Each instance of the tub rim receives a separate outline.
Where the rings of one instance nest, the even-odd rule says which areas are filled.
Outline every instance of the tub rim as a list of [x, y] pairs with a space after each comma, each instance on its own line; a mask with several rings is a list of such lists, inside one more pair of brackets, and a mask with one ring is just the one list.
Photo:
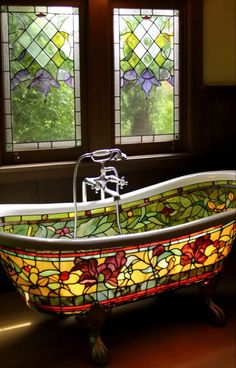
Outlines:
[[[149, 197], [151, 197], [163, 193], [163, 190], [166, 191], [176, 190], [180, 186], [184, 184], [184, 186], [198, 184], [210, 181], [225, 181], [229, 180], [236, 181], [236, 170], [220, 170], [218, 171], [213, 171], [201, 172], [185, 175], [148, 186], [125, 193], [120, 195], [119, 205]], [[13, 204], [0, 204], [0, 217], [23, 215], [40, 215], [64, 212], [74, 212], [74, 202], [68, 202], [66, 203], [53, 203]], [[115, 203], [113, 198], [105, 198], [107, 199], [82, 202], [77, 202], [77, 212], [88, 210], [91, 210], [103, 207], [115, 207]]]
[[11, 234], [0, 231], [0, 248], [9, 247], [15, 249], [44, 251], [76, 251], [101, 250], [111, 248], [120, 248], [123, 246], [141, 246], [148, 243], [163, 241], [169, 241], [173, 238], [179, 237], [196, 233], [201, 230], [206, 230], [213, 227], [224, 225], [231, 222], [236, 222], [236, 209], [232, 209], [203, 218], [182, 224], [169, 227], [163, 229], [153, 230], [131, 234], [128, 234], [99, 237], [81, 238], [72, 239], [74, 238], [63, 239], [31, 237], [21, 235]]

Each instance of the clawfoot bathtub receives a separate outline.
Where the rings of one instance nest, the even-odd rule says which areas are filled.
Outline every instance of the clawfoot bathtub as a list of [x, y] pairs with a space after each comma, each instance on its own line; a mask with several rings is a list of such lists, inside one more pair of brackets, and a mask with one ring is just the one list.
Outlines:
[[[90, 334], [91, 358], [97, 364], [106, 364], [108, 355], [107, 350], [101, 339], [100, 331], [103, 321], [113, 307], [169, 290], [196, 283], [199, 285], [207, 306], [218, 323], [223, 323], [225, 318], [223, 310], [214, 303], [212, 297], [215, 279], [221, 270], [236, 236], [236, 180], [234, 171], [220, 171], [199, 173], [178, 178], [120, 195], [119, 199], [105, 198], [96, 201], [76, 203], [77, 222], [74, 228], [74, 204], [0, 205], [0, 255], [2, 264], [7, 274], [28, 306], [42, 312], [67, 315], [74, 314], [87, 325]], [[119, 201], [119, 210], [117, 215], [116, 201]]]

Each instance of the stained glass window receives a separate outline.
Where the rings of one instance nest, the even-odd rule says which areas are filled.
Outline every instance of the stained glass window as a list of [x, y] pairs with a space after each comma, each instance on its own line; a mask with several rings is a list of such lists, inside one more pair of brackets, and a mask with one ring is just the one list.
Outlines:
[[12, 151], [71, 147], [81, 145], [80, 90], [79, 79], [80, 75], [79, 60], [79, 9], [73, 7], [1, 6], [1, 35], [3, 72], [5, 119], [5, 133], [6, 151]]
[[115, 8], [113, 14], [114, 36], [115, 110], [115, 143], [122, 144], [175, 141], [179, 139], [179, 65], [178, 61], [179, 53], [179, 12], [175, 10], [139, 9], [129, 9]]

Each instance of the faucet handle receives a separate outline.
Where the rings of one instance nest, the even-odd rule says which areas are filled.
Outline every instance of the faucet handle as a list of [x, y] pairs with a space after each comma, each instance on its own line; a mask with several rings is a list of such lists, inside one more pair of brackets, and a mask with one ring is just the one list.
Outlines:
[[124, 176], [123, 175], [120, 179], [120, 183], [119, 184], [121, 188], [122, 190], [124, 186], [128, 185], [128, 181], [126, 181]]

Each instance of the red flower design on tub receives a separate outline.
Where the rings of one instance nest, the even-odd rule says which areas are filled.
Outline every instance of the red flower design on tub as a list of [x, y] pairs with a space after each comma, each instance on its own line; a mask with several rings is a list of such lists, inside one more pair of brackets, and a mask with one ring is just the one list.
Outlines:
[[67, 226], [64, 227], [60, 229], [57, 229], [55, 233], [59, 235], [60, 237], [64, 236], [69, 237], [71, 237], [70, 230]]
[[156, 246], [153, 250], [153, 256], [158, 256], [156, 257], [160, 256], [163, 252], [164, 254], [165, 248], [163, 245], [160, 245]]
[[98, 260], [95, 258], [88, 259], [78, 260], [74, 266], [71, 271], [80, 270], [82, 273], [79, 279], [79, 283], [84, 284], [86, 288], [91, 286], [95, 284], [102, 283], [109, 284], [110, 286], [117, 287], [118, 283], [117, 279], [119, 274], [122, 267], [126, 262], [125, 252], [120, 250], [116, 255], [112, 256], [106, 258], [104, 262], [98, 265]]
[[200, 264], [204, 264], [207, 259], [207, 255], [205, 253], [206, 248], [211, 245], [213, 244], [209, 234], [207, 234], [203, 236], [198, 238], [194, 241], [187, 244], [182, 248], [182, 252], [183, 254], [180, 261], [181, 265], [184, 266], [188, 264], [198, 263]]

